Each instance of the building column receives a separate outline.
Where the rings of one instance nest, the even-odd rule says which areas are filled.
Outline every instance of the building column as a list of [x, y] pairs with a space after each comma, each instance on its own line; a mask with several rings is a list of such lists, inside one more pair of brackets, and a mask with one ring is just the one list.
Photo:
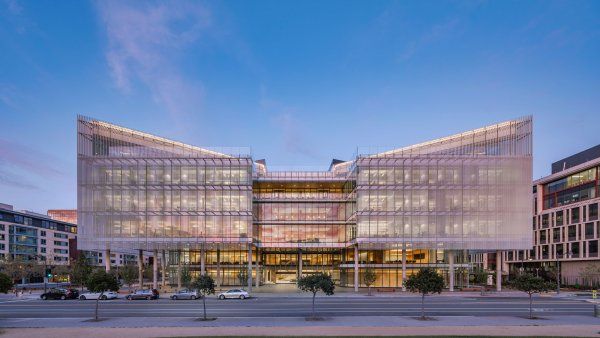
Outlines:
[[177, 252], [177, 288], [180, 290], [182, 287], [182, 281], [181, 277], [182, 273], [181, 251], [179, 249]]
[[497, 250], [496, 255], [496, 287], [497, 291], [501, 291], [502, 287], [502, 256], [501, 258], [502, 252]]
[[406, 247], [406, 243], [403, 243], [402, 254], [402, 291], [406, 291], [407, 290], [406, 287], [406, 260], [407, 256]]
[[206, 273], [205, 264], [206, 252], [204, 242], [201, 247], [200, 259], [201, 271], [200, 270], [201, 275], [205, 275]]
[[252, 245], [250, 244], [248, 244], [248, 263], [247, 282], [248, 290], [246, 291], [251, 292], [252, 290]]
[[256, 259], [256, 275], [255, 286], [257, 289], [260, 285], [260, 265], [261, 261], [260, 256], [260, 251], [258, 247], [256, 249], [257, 256]]
[[302, 249], [299, 249], [297, 257], [298, 261], [298, 275], [297, 280], [298, 280], [302, 277], [303, 271], [303, 265], [302, 258], [303, 260], [302, 253]]
[[106, 249], [104, 252], [105, 258], [104, 256], [105, 266], [105, 271], [108, 272], [110, 271], [111, 267], [111, 253], [109, 249]]
[[153, 289], [158, 289], [158, 250], [154, 249], [156, 250], [153, 250]]
[[216, 275], [217, 273], [216, 280], [216, 284], [217, 288], [220, 288], [221, 284], [221, 277], [220, 254], [220, 249], [217, 245], [217, 252], [216, 254], [217, 258], [217, 262]]
[[449, 291], [452, 292], [454, 291], [455, 269], [454, 266], [455, 255], [454, 251], [450, 250], [448, 253], [449, 274]]
[[139, 249], [141, 250], [138, 250], [138, 270], [139, 286], [140, 290], [143, 289], [143, 250]]
[[166, 285], [166, 275], [167, 265], [166, 254], [165, 250], [162, 250], [161, 255], [161, 262], [162, 274], [161, 283], [164, 288]]
[[358, 245], [355, 245], [354, 250], [354, 291], [357, 292], [359, 291], [359, 256]]

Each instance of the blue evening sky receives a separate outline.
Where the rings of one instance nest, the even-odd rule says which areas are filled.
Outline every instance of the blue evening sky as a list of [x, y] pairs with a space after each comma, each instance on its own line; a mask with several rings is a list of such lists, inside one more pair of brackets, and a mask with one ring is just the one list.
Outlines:
[[549, 173], [550, 162], [600, 143], [600, 1], [592, 1], [270, 1], [160, 2], [124, 1], [36, 1], [0, 0], [0, 202], [12, 204], [17, 208], [43, 212], [50, 208], [76, 208], [76, 114], [82, 114], [199, 146], [250, 146], [255, 159], [266, 158], [269, 167], [326, 168], [332, 158], [351, 159], [358, 146], [401, 147], [529, 114], [534, 115], [534, 179]]

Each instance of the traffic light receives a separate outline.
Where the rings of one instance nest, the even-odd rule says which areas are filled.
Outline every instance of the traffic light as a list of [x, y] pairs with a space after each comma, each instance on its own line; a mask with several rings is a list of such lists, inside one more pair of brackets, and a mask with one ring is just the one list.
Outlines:
[[48, 279], [52, 278], [52, 273], [51, 268], [46, 268], [45, 270], [45, 274]]

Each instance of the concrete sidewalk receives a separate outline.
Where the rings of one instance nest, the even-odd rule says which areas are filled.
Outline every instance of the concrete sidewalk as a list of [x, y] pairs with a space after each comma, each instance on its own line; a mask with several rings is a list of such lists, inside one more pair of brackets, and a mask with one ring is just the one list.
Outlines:
[[[197, 321], [193, 318], [118, 318], [97, 322], [92, 322], [66, 318], [57, 320], [33, 319], [10, 320], [4, 319], [0, 320], [0, 326], [4, 327], [2, 337], [7, 338], [44, 337], [50, 338], [79, 337], [93, 338], [136, 337], [210, 336], [303, 336], [377, 336], [400, 335], [445, 335], [522, 336], [565, 336], [600, 337], [600, 319], [584, 316], [543, 317], [544, 319], [533, 320], [517, 317], [489, 317], [454, 316], [450, 317], [435, 317], [434, 320], [423, 321], [410, 317], [338, 317], [315, 321], [308, 321], [303, 318], [222, 318], [209, 322]], [[45, 328], [31, 328], [39, 325]]]

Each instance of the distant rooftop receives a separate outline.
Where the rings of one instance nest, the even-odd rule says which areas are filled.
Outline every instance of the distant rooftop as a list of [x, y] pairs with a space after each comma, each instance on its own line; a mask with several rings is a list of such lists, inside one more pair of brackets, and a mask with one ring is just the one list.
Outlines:
[[595, 146], [560, 160], [552, 163], [551, 169], [553, 174], [557, 173], [576, 166], [595, 159], [600, 158], [600, 144]]

